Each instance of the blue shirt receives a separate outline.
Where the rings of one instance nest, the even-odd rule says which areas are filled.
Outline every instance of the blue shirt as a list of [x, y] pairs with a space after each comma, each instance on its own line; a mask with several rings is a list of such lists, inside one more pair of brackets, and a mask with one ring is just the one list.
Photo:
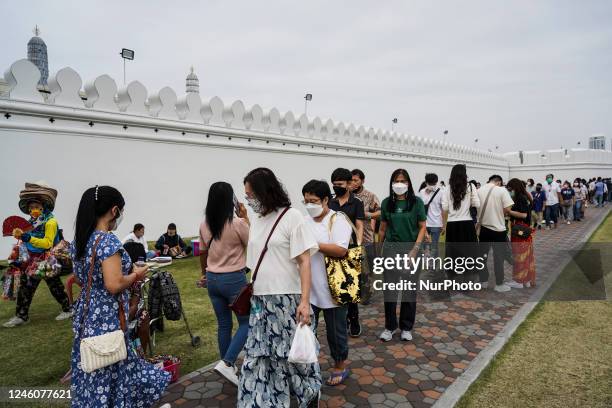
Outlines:
[[533, 209], [535, 212], [539, 212], [543, 211], [545, 199], [545, 192], [543, 191], [532, 191], [531, 193], [533, 200]]
[[602, 181], [598, 181], [595, 185], [595, 189], [596, 195], [603, 195], [604, 191], [604, 184]]

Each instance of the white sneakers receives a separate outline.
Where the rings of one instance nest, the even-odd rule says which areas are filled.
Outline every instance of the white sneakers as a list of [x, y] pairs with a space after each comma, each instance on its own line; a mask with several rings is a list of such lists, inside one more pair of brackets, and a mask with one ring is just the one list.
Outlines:
[[237, 369], [233, 366], [229, 366], [222, 360], [216, 364], [213, 370], [226, 379], [231, 383], [238, 388], [239, 382], [237, 374]]
[[[26, 321], [19, 317], [15, 316], [14, 317], [10, 319], [10, 320], [3, 324], [3, 327], [10, 328], [19, 326], [27, 323], [29, 321]], [[73, 316], [73, 312], [71, 311], [69, 312], [62, 312], [58, 315], [56, 316], [55, 320], [60, 321], [68, 319], [72, 317]]]
[[[502, 284], [500, 285], [496, 285], [494, 289], [497, 292], [506, 292], [511, 290], [511, 287], [506, 284]], [[521, 286], [522, 288], [522, 285]]]
[[568, 224], [566, 225], [568, 225], [572, 224], [571, 223], [568, 219], [566, 223]]
[[383, 341], [383, 342], [387, 342], [392, 340], [393, 334], [396, 332], [386, 329], [380, 334], [379, 339]]
[[[20, 326], [26, 324], [28, 321], [16, 316], [10, 319], [10, 320], [3, 324], [3, 327], [10, 328]], [[72, 317], [73, 316], [73, 312], [71, 311], [69, 312], [62, 312], [58, 315], [57, 315], [55, 319], [56, 321], [60, 321], [68, 319]]]
[[511, 288], [517, 288], [521, 289], [524, 288], [524, 284], [517, 282], [513, 280], [505, 284]]
[[70, 318], [73, 316], [73, 312], [71, 311], [69, 312], [62, 312], [57, 316], [56, 316], [55, 320], [60, 321]]
[[26, 324], [28, 321], [22, 319], [22, 318], [15, 316], [11, 319], [2, 325], [6, 328], [11, 328]]
[[171, 408], [171, 404], [170, 403], [166, 403], [162, 405], [158, 408]]
[[[393, 336], [397, 331], [397, 330], [392, 331], [387, 329], [386, 329], [380, 334], [379, 339], [384, 342], [387, 342], [392, 340]], [[403, 341], [410, 341], [413, 339], [412, 335], [410, 331], [401, 331], [400, 339]]]
[[402, 341], [410, 341], [413, 339], [412, 335], [410, 331], [402, 331], [400, 337]]
[[488, 282], [480, 282], [481, 284], [482, 289], [487, 289], [488, 287]]

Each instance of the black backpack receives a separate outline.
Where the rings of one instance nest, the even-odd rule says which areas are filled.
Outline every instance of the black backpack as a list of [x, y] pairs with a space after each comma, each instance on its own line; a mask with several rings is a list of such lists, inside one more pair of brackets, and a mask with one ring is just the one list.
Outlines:
[[160, 281], [162, 300], [163, 313], [166, 319], [174, 321], [181, 319], [182, 307], [179, 290], [171, 274], [165, 270], [158, 273]]

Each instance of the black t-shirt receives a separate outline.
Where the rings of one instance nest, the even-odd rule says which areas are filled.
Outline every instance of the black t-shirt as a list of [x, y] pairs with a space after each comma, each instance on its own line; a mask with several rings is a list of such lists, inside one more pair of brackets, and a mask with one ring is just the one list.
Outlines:
[[563, 188], [561, 191], [562, 198], [565, 200], [571, 200], [575, 195], [573, 188]]
[[[363, 202], [352, 193], [350, 193], [349, 199], [341, 206], [337, 198], [333, 198], [329, 203], [329, 208], [335, 211], [339, 211], [345, 213], [350, 220], [354, 224], [356, 224], [356, 220], [365, 220], [365, 215]], [[352, 235], [353, 243], [356, 244], [357, 240], [354, 232]]]
[[512, 221], [522, 221], [530, 225], [531, 223], [531, 206], [530, 202], [527, 197], [521, 195], [514, 198], [514, 204], [511, 208], [512, 211], [523, 213], [527, 213], [527, 218], [524, 219], [512, 217]]

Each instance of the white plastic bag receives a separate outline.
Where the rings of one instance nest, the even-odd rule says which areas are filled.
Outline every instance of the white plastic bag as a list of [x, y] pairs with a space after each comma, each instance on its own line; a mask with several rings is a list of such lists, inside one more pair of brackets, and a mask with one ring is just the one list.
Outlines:
[[310, 364], [318, 362], [317, 344], [317, 340], [310, 326], [298, 323], [293, 338], [291, 348], [288, 355], [288, 362], [296, 364]]

